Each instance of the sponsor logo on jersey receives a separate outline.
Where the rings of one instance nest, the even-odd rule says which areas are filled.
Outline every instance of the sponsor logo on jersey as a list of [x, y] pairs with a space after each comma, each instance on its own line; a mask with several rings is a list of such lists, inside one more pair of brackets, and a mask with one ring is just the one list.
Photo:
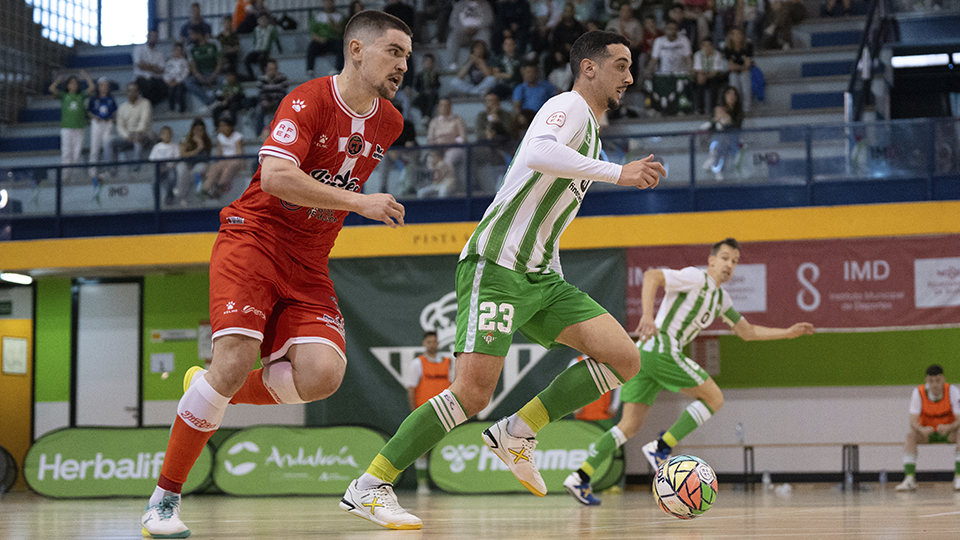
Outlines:
[[266, 314], [261, 310], [247, 304], [241, 311], [246, 314], [248, 313], [252, 313], [260, 317], [264, 320], [266, 320]]
[[338, 221], [335, 210], [330, 209], [318, 208], [312, 208], [308, 214], [308, 219], [315, 219], [326, 222], [335, 223]]
[[288, 119], [283, 119], [277, 123], [272, 132], [271, 137], [274, 141], [280, 144], [287, 145], [293, 144], [298, 138], [298, 129], [296, 123]]
[[326, 169], [315, 169], [309, 173], [313, 178], [325, 184], [338, 188], [356, 192], [360, 191], [360, 179], [352, 176], [352, 170], [348, 170], [342, 173], [332, 175], [330, 171]]
[[293, 100], [291, 105], [294, 111], [299, 112], [306, 107], [305, 101], [301, 100]]
[[365, 142], [361, 135], [357, 133], [353, 133], [349, 138], [346, 145], [346, 152], [351, 157], [355, 157], [359, 155], [363, 152]]
[[227, 216], [227, 223], [230, 224], [244, 224], [244, 218], [240, 217], [233, 216], [229, 216], [228, 218]]
[[586, 191], [589, 187], [593, 181], [585, 180], [581, 180], [578, 185], [577, 181], [575, 180], [568, 185], [568, 189], [573, 193], [578, 202], [582, 202], [583, 197]]
[[384, 157], [384, 151], [382, 147], [378, 144], [377, 143], [374, 153], [372, 154], [372, 158], [379, 161]]
[[224, 315], [232, 313], [236, 313], [238, 311], [235, 307], [235, 302], [231, 301], [226, 304], [226, 311], [223, 312]]
[[549, 125], [553, 125], [559, 128], [565, 124], [565, 112], [559, 111], [552, 114], [547, 118], [546, 123]]

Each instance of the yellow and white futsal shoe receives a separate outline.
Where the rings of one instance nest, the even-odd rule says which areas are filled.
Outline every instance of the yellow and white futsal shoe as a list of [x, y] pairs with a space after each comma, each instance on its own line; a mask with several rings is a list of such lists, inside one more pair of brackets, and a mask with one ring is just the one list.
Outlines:
[[199, 366], [194, 366], [189, 368], [184, 377], [183, 384], [183, 388], [184, 394], [188, 390], [192, 383], [195, 378], [199, 375], [205, 374], [207, 370]]
[[534, 453], [537, 443], [536, 438], [525, 438], [512, 436], [507, 432], [508, 418], [505, 417], [488, 428], [482, 434], [485, 442], [493, 451], [507, 466], [524, 487], [534, 494], [541, 497], [546, 495], [547, 489], [535, 463]]
[[177, 539], [188, 538], [191, 533], [189, 529], [182, 521], [179, 516], [180, 504], [180, 495], [170, 495], [162, 499], [159, 503], [147, 507], [146, 511], [142, 518], [142, 533], [144, 537], [159, 539]]
[[390, 483], [383, 483], [373, 488], [364, 490], [358, 488], [358, 481], [354, 480], [349, 486], [339, 505], [341, 509], [351, 514], [368, 520], [389, 529], [398, 530], [414, 530], [421, 529], [422, 525], [421, 519], [409, 513], [400, 506]]

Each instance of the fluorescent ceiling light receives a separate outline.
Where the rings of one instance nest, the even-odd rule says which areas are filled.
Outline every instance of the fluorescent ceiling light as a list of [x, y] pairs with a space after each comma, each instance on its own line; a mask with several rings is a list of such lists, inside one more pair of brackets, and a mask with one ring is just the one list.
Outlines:
[[13, 273], [2, 272], [0, 275], [0, 281], [5, 281], [18, 284], [25, 285], [29, 285], [33, 282], [33, 278], [28, 275]]
[[960, 64], [960, 52], [956, 53], [953, 53], [952, 57], [954, 65], [955, 64]]
[[8, 199], [9, 199], [7, 190], [5, 189], [0, 189], [0, 209], [1, 209], [5, 208], [8, 203]]
[[[895, 68], [904, 68], [925, 67], [947, 65], [950, 63], [950, 55], [947, 53], [938, 53], [936, 54], [913, 55], [899, 56], [894, 56], [891, 60], [891, 65]], [[959, 56], [955, 53], [954, 58]]]

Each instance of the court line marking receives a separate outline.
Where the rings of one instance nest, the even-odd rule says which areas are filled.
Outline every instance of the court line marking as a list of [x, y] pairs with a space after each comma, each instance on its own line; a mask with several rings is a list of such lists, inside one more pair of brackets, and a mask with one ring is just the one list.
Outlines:
[[953, 512], [940, 513], [936, 514], [918, 516], [921, 518], [935, 517], [960, 514], [960, 511], [955, 511]]

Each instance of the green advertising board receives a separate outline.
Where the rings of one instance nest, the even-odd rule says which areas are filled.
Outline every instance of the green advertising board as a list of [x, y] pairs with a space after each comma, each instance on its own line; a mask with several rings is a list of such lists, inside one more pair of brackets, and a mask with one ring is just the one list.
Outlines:
[[[169, 436], [169, 428], [67, 428], [45, 434], [31, 447], [25, 459], [24, 472], [27, 483], [36, 492], [46, 496], [58, 498], [79, 498], [121, 496], [149, 496], [156, 485], [164, 458]], [[184, 494], [196, 490], [210, 475], [214, 453], [205, 446], [183, 487]]]
[[[457, 427], [448, 433], [444, 438], [431, 452], [429, 470], [432, 480], [442, 489], [448, 492], [477, 494], [482, 493], [527, 492], [505, 465], [484, 443], [481, 434], [490, 422], [470, 422]], [[547, 425], [537, 435], [538, 444], [535, 454], [535, 461], [549, 492], [563, 492], [563, 480], [587, 458], [590, 446], [605, 431], [595, 424], [573, 420], [561, 420]], [[608, 457], [595, 470], [594, 477], [600, 479], [608, 472], [611, 461]]]
[[384, 437], [373, 430], [358, 427], [302, 428], [274, 426], [259, 426], [241, 430], [224, 440], [216, 453], [213, 477], [217, 486], [226, 493], [236, 495], [342, 495], [352, 480], [360, 476], [385, 443]]

